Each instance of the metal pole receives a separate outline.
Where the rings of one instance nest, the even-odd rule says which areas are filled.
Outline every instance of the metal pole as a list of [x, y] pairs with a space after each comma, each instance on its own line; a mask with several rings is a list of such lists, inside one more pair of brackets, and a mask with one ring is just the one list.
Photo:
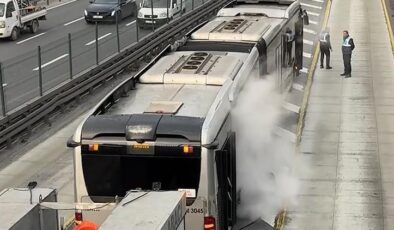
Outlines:
[[41, 58], [41, 48], [42, 47], [38, 46], [38, 62], [39, 78], [39, 84], [40, 96], [43, 96], [42, 81], [42, 73]]
[[154, 12], [153, 4], [153, 0], [151, 0], [151, 18], [152, 30], [155, 31], [154, 22], [153, 16]]
[[[137, 16], [136, 22], [135, 26], [136, 24], [136, 30], [137, 42], [139, 42], [139, 29], [138, 18]], [[136, 7], [136, 14], [134, 15], [138, 15], [138, 10]]]
[[169, 22], [169, 0], [167, 0], [167, 25]]
[[194, 0], [192, 0], [192, 10], [194, 10]]
[[[119, 30], [119, 16], [120, 10], [118, 11], [117, 9], [116, 14], [116, 25], [117, 41], [117, 45], [118, 53], [120, 53], [120, 45]], [[118, 0], [118, 4], [120, 7], [120, 0]]]
[[96, 54], [96, 65], [100, 64], [99, 63], [99, 54], [98, 39], [98, 24], [96, 21], [95, 26], [95, 38]]
[[73, 73], [72, 62], [72, 48], [71, 37], [71, 33], [68, 33], [68, 40], [69, 56], [69, 69], [70, 81], [73, 77]]
[[49, 0], [45, 1], [47, 2], [47, 7], [49, 4]]
[[2, 65], [0, 62], [0, 92], [2, 107], [2, 113], [3, 117], [6, 116], [6, 110], [5, 97], [3, 83], [3, 74]]
[[182, 17], [183, 11], [183, 0], [179, 1], [181, 2], [180, 5], [180, 10], [181, 10], [180, 14]]

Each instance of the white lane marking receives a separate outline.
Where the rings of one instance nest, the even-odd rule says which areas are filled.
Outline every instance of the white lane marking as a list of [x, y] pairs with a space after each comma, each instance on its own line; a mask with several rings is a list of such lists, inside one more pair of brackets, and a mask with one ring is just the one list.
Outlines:
[[135, 23], [136, 21], [135, 20], [131, 22], [126, 24], [126, 26], [129, 26]]
[[304, 52], [303, 53], [303, 57], [310, 58], [312, 58], [312, 55], [310, 53]]
[[304, 90], [304, 88], [301, 84], [297, 83], [293, 83], [292, 88], [297, 90], [302, 91]]
[[303, 68], [299, 71], [304, 73], [307, 74], [308, 72], [308, 68], [303, 67]]
[[[113, 33], [108, 33], [98, 38], [98, 40], [100, 40], [112, 34]], [[91, 41], [85, 44], [87, 46], [91, 45], [95, 43], [95, 40], [94, 40], [92, 41]]]
[[317, 21], [309, 20], [309, 23], [312, 24], [317, 25], [319, 23], [315, 22]]
[[74, 20], [64, 24], [64, 26], [67, 26], [71, 24], [79, 21], [84, 19], [84, 17], [80, 17], [80, 18]]
[[[43, 65], [41, 65], [41, 69], [59, 60], [68, 56], [68, 54], [64, 54], [48, 62]], [[37, 67], [32, 70], [35, 71], [39, 70], [39, 67]]]
[[304, 39], [303, 41], [304, 43], [309, 45], [313, 45], [313, 41], [308, 40]]
[[21, 44], [32, 39], [36, 38], [45, 34], [46, 34], [46, 32], [42, 32], [44, 33], [41, 33], [26, 39], [18, 42], [15, 44]]
[[322, 7], [310, 4], [302, 3], [300, 4], [303, 6], [304, 6], [317, 9], [321, 10], [322, 8]]
[[312, 1], [321, 3], [325, 2], [322, 0], [312, 0]]
[[321, 15], [318, 13], [307, 11], [308, 15], [317, 16]]
[[315, 35], [316, 35], [316, 32], [312, 30], [305, 28], [304, 27], [304, 32], [309, 33]]
[[300, 106], [290, 103], [286, 102], [284, 102], [282, 106], [283, 108], [287, 110], [295, 113], [299, 113], [300, 109]]
[[71, 0], [71, 1], [64, 3], [51, 7], [47, 8], [47, 11], [60, 7], [74, 2], [78, 0]]

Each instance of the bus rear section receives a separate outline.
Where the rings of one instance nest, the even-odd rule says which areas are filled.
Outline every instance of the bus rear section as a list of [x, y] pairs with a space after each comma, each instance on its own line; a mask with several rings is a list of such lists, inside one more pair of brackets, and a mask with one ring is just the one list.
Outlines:
[[[89, 198], [94, 202], [111, 202], [115, 196], [124, 197], [129, 190], [153, 191], [185, 191], [187, 195], [186, 202], [189, 207], [189, 213], [194, 215], [192, 223], [203, 223], [203, 201], [196, 201], [200, 181], [201, 161], [201, 129], [203, 122], [202, 118], [187, 117], [155, 114], [134, 114], [130, 115], [103, 115], [89, 116], [82, 128], [81, 157], [84, 180]], [[186, 218], [186, 228], [189, 222]]]

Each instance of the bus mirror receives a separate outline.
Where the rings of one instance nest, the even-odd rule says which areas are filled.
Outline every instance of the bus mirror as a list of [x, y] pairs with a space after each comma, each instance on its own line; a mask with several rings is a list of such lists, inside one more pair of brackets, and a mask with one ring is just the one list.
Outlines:
[[309, 16], [307, 15], [305, 16], [304, 17], [304, 25], [309, 25]]
[[80, 146], [80, 143], [73, 140], [73, 136], [72, 136], [68, 139], [67, 143], [67, 147], [72, 148], [74, 148]]
[[89, 3], [94, 3], [94, 0], [89, 0]]
[[304, 25], [309, 25], [309, 17], [306, 10], [303, 10], [303, 21]]
[[139, 7], [142, 8], [142, 2], [140, 2]]

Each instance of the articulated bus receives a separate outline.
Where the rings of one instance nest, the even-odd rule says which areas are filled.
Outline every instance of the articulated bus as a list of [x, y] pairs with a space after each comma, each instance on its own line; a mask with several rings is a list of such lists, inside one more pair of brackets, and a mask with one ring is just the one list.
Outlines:
[[97, 105], [77, 129], [72, 139], [68, 143], [68, 147], [74, 147], [75, 187], [75, 202], [104, 202], [107, 197], [122, 197], [130, 190], [157, 191], [166, 191], [177, 190], [186, 191], [188, 208], [186, 216], [186, 229], [193, 230], [231, 229], [236, 223], [236, 204], [237, 200], [236, 181], [236, 134], [232, 128], [230, 110], [241, 92], [243, 85], [251, 78], [275, 77], [278, 89], [284, 91], [290, 88], [295, 76], [302, 67], [303, 16], [299, 0], [243, 1], [233, 1], [218, 12], [216, 17], [190, 32], [186, 42], [175, 50], [164, 51], [135, 76], [128, 79], [118, 86]]

